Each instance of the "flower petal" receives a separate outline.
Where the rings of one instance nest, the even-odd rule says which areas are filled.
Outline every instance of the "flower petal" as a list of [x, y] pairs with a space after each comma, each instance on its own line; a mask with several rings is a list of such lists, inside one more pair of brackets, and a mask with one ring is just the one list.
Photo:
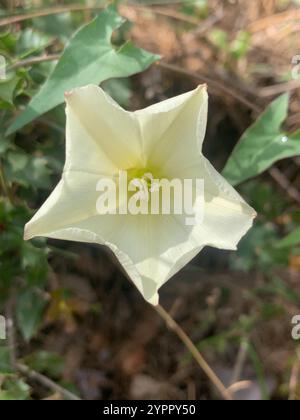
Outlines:
[[133, 260], [138, 261], [141, 255], [140, 248], [141, 241], [145, 241], [145, 237], [139, 233], [142, 225], [138, 216], [124, 215], [98, 215], [96, 208], [96, 202], [99, 195], [95, 188], [100, 177], [96, 174], [67, 171], [52, 193], [30, 221], [25, 225], [24, 239], [27, 240], [37, 236], [41, 236], [58, 239], [102, 244], [106, 245], [112, 250], [131, 279], [146, 299], [153, 304], [158, 304], [157, 284], [154, 280], [144, 278], [135, 265]]
[[[191, 92], [134, 113], [125, 112], [95, 85], [73, 90], [67, 97], [67, 144], [66, 163], [62, 179], [45, 203], [25, 227], [25, 240], [37, 236], [104, 244], [112, 250], [131, 279], [147, 301], [153, 304], [158, 304], [158, 290], [165, 282], [188, 262], [206, 245], [234, 250], [239, 240], [251, 226], [255, 213], [239, 195], [200, 153], [205, 131], [207, 112], [207, 96], [205, 87], [200, 87]], [[204, 221], [193, 226], [186, 225], [186, 215], [99, 215], [96, 210], [96, 204], [99, 194], [95, 189], [101, 175], [115, 176], [117, 169], [136, 168], [146, 161], [159, 168], [172, 178], [204, 180]]]
[[66, 111], [67, 117], [66, 140], [66, 169], [86, 170], [100, 174], [111, 174], [116, 172], [120, 168], [124, 169], [137, 166], [141, 159], [141, 154], [139, 128], [136, 118], [133, 113], [127, 112], [114, 102], [100, 87], [93, 85], [89, 85], [84, 87], [75, 89], [65, 94], [67, 104]]
[[161, 102], [139, 111], [135, 112], [139, 120], [143, 146], [143, 150], [149, 167], [162, 168], [164, 172], [168, 172], [168, 166], [175, 161], [177, 166], [189, 159], [194, 159], [195, 154], [198, 155], [201, 150], [206, 128], [208, 103], [206, 85], [200, 85], [194, 90], [167, 100]]
[[208, 245], [224, 249], [236, 249], [237, 244], [252, 225], [253, 220], [256, 216], [255, 210], [249, 206], [233, 187], [219, 174], [211, 164], [202, 154], [194, 159], [194, 163], [176, 171], [178, 178], [182, 179], [203, 180], [204, 184], [204, 218], [203, 223], [199, 226], [195, 226], [194, 231], [195, 236], [199, 244], [199, 247]]
[[44, 236], [61, 239], [104, 244], [112, 250], [124, 268], [127, 273], [146, 300], [153, 304], [158, 304], [158, 290], [165, 282], [188, 262], [206, 245], [229, 249], [235, 249], [237, 243], [243, 234], [248, 230], [252, 223], [254, 212], [224, 180], [226, 186], [232, 194], [215, 193], [219, 190], [208, 174], [208, 182], [209, 188], [215, 188], [206, 191], [205, 202], [204, 223], [194, 226], [186, 226], [185, 221], [185, 215], [98, 215], [95, 208], [97, 196], [95, 188], [98, 179], [96, 175], [67, 172], [61, 181], [46, 202], [26, 226], [25, 236], [27, 240], [34, 236]]
[[[71, 171], [65, 171], [60, 181], [54, 190], [30, 221], [26, 224], [24, 236], [26, 240], [36, 236], [56, 237], [53, 233], [71, 225], [75, 227], [77, 222], [93, 215], [97, 214], [96, 205], [96, 201], [99, 194], [96, 190], [96, 186], [100, 175], [83, 172]], [[59, 237], [59, 239], [74, 239], [68, 235], [65, 237]]]

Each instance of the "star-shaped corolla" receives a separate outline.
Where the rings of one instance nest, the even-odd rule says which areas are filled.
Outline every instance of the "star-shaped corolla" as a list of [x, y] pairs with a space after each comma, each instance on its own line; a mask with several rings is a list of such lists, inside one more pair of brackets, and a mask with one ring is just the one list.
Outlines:
[[[197, 254], [206, 245], [233, 251], [241, 238], [252, 225], [255, 212], [212, 166], [201, 152], [206, 129], [208, 101], [206, 88], [203, 84], [194, 90], [135, 112], [127, 112], [117, 104], [98, 86], [89, 85], [66, 93], [66, 160], [61, 180], [49, 197], [25, 227], [25, 239], [41, 236], [107, 245], [113, 252], [131, 279], [147, 301], [155, 305], [158, 303], [158, 289]], [[120, 170], [136, 173], [150, 173], [154, 176], [176, 179], [204, 179], [204, 201], [203, 222], [187, 226], [184, 215], [172, 214], [98, 214], [95, 204], [99, 195], [95, 187], [101, 178], [116, 179]]]

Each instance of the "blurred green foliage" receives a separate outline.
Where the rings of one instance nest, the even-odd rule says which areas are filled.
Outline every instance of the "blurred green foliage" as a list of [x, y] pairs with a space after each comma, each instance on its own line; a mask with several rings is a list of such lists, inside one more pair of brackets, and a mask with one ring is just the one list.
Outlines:
[[221, 29], [216, 28], [210, 31], [209, 38], [210, 40], [219, 50], [227, 55], [229, 59], [238, 60], [246, 56], [249, 51], [251, 47], [251, 36], [248, 32], [244, 31], [239, 31], [234, 39], [230, 40], [227, 32]]

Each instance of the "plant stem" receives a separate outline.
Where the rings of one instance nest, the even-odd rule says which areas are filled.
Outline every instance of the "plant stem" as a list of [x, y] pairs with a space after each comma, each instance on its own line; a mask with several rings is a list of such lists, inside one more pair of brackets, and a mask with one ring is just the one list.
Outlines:
[[48, 61], [54, 61], [59, 59], [61, 55], [59, 54], [54, 54], [46, 55], [45, 53], [45, 55], [34, 57], [30, 57], [26, 59], [22, 60], [19, 61], [12, 64], [11, 65], [8, 69], [9, 70], [11, 70], [19, 68], [25, 66], [30, 66], [36, 64], [37, 64]]
[[38, 382], [47, 388], [62, 395], [65, 398], [69, 400], [80, 400], [82, 399], [68, 390], [59, 385], [49, 378], [42, 374], [31, 369], [27, 366], [23, 364], [19, 363], [18, 362], [17, 367], [19, 371], [30, 379]]
[[232, 401], [233, 397], [229, 391], [226, 388], [222, 382], [217, 376], [200, 353], [196, 346], [185, 332], [161, 305], [157, 305], [155, 308], [157, 312], [163, 319], [166, 323], [169, 328], [175, 333], [186, 347], [207, 376], [217, 389], [224, 399]]
[[196, 72], [186, 69], [177, 65], [161, 61], [157, 61], [156, 64], [157, 66], [173, 72], [187, 76], [196, 80], [202, 83], [206, 83], [210, 87], [218, 91], [226, 94], [230, 96], [239, 102], [257, 113], [261, 113], [261, 109], [254, 103], [250, 101], [241, 94], [237, 92], [223, 83], [213, 79], [205, 75], [200, 74]]
[[[84, 12], [96, 10], [101, 10], [105, 7], [102, 5], [91, 5], [71, 4], [64, 6], [52, 7], [38, 10], [38, 9], [30, 13], [19, 14], [15, 14], [7, 17], [0, 20], [0, 27], [3, 26], [16, 23], [21, 22], [28, 19], [32, 19], [40, 17], [47, 16], [64, 13], [75, 12]], [[156, 4], [156, 7], [149, 7], [133, 2], [127, 2], [129, 3], [122, 6], [125, 7], [134, 8], [143, 11], [151, 11], [156, 14], [165, 16], [190, 23], [190, 24], [197, 25], [199, 24], [199, 20], [179, 12], [160, 7], [159, 3]], [[165, 1], [161, 3], [165, 6], [168, 4]], [[174, 4], [174, 0], [169, 3]]]

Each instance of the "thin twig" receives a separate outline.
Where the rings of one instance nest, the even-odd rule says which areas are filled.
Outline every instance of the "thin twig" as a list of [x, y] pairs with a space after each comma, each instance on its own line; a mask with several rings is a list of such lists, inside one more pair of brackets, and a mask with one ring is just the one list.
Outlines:
[[298, 190], [293, 186], [285, 176], [285, 175], [281, 173], [279, 169], [275, 167], [274, 167], [269, 170], [269, 173], [274, 180], [278, 183], [281, 188], [285, 190], [288, 195], [295, 201], [299, 204], [300, 204], [300, 194]]
[[[0, 20], [0, 27], [20, 22], [25, 20], [30, 19], [64, 13], [73, 12], [78, 12], [82, 11], [84, 12], [94, 10], [100, 10], [104, 8], [104, 6], [90, 5], [86, 5], [74, 4], [72, 5], [64, 6], [48, 8], [34, 11], [34, 12], [16, 15], [7, 17]], [[176, 11], [165, 8], [159, 7], [150, 7], [151, 5], [146, 6], [140, 4], [130, 3], [124, 6], [127, 7], [131, 7], [142, 10], [147, 10], [151, 11], [156, 14], [158, 14], [175, 19], [185, 21], [191, 24], [197, 25], [199, 24], [199, 20], [185, 15]]]
[[17, 69], [17, 68], [29, 66], [47, 61], [52, 61], [57, 60], [60, 58], [60, 54], [52, 54], [48, 55], [44, 55], [35, 57], [30, 57], [27, 59], [22, 60], [15, 63], [11, 65], [8, 69], [9, 70]]
[[236, 363], [234, 368], [232, 377], [231, 381], [231, 385], [233, 385], [239, 381], [243, 370], [244, 364], [246, 360], [248, 349], [248, 344], [247, 340], [242, 340], [237, 357]]
[[[172, 6], [181, 4], [184, 1], [182, 0], [148, 0], [147, 3], [148, 6]], [[136, 1], [140, 1], [141, 0], [134, 1], [136, 0], [127, 0], [128, 5], [129, 4], [133, 6], [137, 6], [141, 5]], [[124, 0], [125, 1], [126, 3], [126, 0]]]
[[261, 31], [265, 30], [270, 27], [275, 26], [284, 22], [288, 20], [295, 21], [299, 20], [300, 16], [300, 10], [298, 9], [288, 9], [290, 10], [262, 18], [253, 22], [248, 26], [247, 31], [252, 32], [252, 33]]
[[[220, 83], [203, 75], [187, 70], [173, 64], [158, 61], [156, 63], [159, 67], [185, 75], [193, 78], [207, 84], [215, 89], [222, 90], [223, 92], [228, 94], [249, 108], [258, 113], [261, 111], [260, 108], [236, 92]], [[28, 66], [39, 63], [45, 61], [58, 60], [60, 56], [59, 54], [51, 54], [38, 57], [34, 57], [23, 60], [12, 65], [10, 69], [16, 68], [24, 66]]]
[[[218, 390], [224, 399], [231, 401], [233, 400], [231, 393], [227, 390], [225, 386], [210, 367], [201, 354], [195, 345], [189, 337], [184, 331], [170, 315], [160, 304], [153, 307], [156, 311], [165, 322], [168, 327], [174, 332], [185, 346], [208, 377]], [[123, 266], [119, 262], [119, 267], [129, 281], [133, 283], [127, 272], [125, 270]], [[115, 257], [112, 252], [113, 251], [108, 250], [108, 256], [115, 261]]]
[[293, 401], [296, 400], [297, 387], [299, 378], [300, 366], [298, 358], [293, 365], [291, 373], [291, 375], [289, 383], [289, 400]]
[[222, 5], [217, 9], [217, 10], [215, 15], [211, 15], [205, 20], [200, 23], [196, 29], [190, 32], [190, 34], [196, 37], [200, 37], [204, 35], [209, 29], [221, 20], [223, 19], [224, 15], [224, 9]]
[[258, 90], [258, 95], [261, 97], [268, 97], [277, 95], [282, 93], [287, 92], [298, 89], [300, 88], [300, 80], [291, 80], [291, 81], [265, 87]]
[[12, 16], [7, 17], [0, 20], [0, 27], [3, 26], [20, 22], [26, 20], [41, 17], [64, 13], [71, 12], [93, 10], [103, 9], [103, 6], [88, 6], [78, 5], [74, 5], [64, 6], [52, 8], [48, 8], [30, 13], [28, 13]]
[[289, 117], [288, 118], [289, 127], [293, 127], [294, 125], [296, 126], [295, 129], [298, 130], [298, 127], [300, 119], [300, 112], [297, 112], [295, 113]]
[[230, 392], [234, 394], [240, 391], [248, 388], [252, 385], [252, 381], [248, 380], [242, 380], [244, 381], [239, 381], [234, 383], [228, 387], [228, 389]]
[[150, 6], [147, 6], [139, 4], [131, 4], [122, 6], [124, 8], [135, 8], [139, 11], [144, 11], [149, 12], [169, 18], [182, 21], [193, 25], [199, 25], [200, 23], [199, 19], [187, 15], [179, 12], [173, 9], [169, 9], [169, 8], [158, 6], [159, 7], [148, 5]]
[[255, 104], [251, 102], [235, 91], [219, 82], [201, 74], [188, 70], [173, 64], [158, 61], [156, 64], [160, 67], [192, 78], [197, 80], [203, 83], [206, 83], [213, 88], [229, 95], [257, 113], [261, 113], [261, 109]]
[[30, 379], [38, 382], [42, 385], [51, 390], [61, 395], [65, 398], [69, 400], [80, 400], [82, 399], [68, 390], [59, 385], [49, 378], [42, 374], [31, 369], [27, 366], [21, 363], [17, 363], [17, 368], [22, 374], [26, 376]]
[[231, 394], [226, 388], [222, 382], [217, 376], [200, 353], [196, 346], [184, 331], [177, 323], [161, 305], [157, 305], [155, 308], [157, 312], [163, 319], [166, 323], [169, 328], [175, 333], [186, 347], [210, 380], [218, 390], [222, 396], [226, 400], [234, 400]]

